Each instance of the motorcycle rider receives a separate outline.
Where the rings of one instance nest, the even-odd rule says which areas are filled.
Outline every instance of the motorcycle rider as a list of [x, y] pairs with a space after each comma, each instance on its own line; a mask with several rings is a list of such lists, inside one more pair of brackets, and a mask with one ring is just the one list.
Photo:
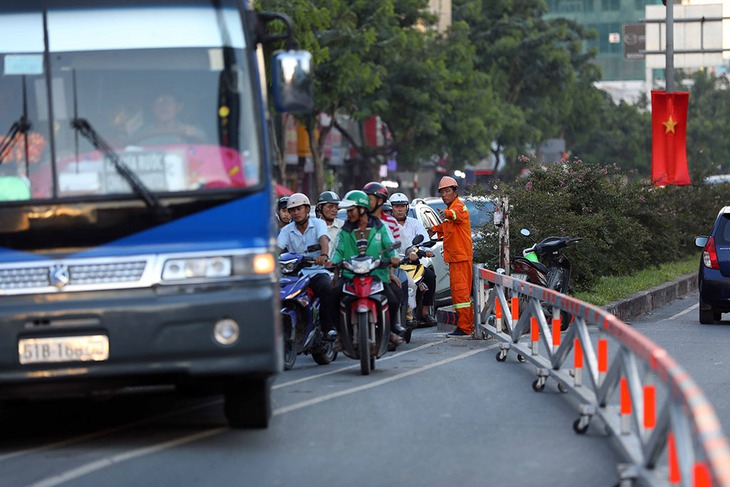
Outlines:
[[428, 229], [428, 233], [432, 235], [437, 233], [443, 236], [444, 259], [449, 265], [450, 284], [452, 296], [453, 307], [458, 314], [457, 328], [446, 336], [453, 337], [470, 337], [474, 330], [474, 318], [473, 305], [471, 301], [472, 283], [472, 263], [473, 255], [470, 219], [467, 207], [458, 196], [458, 184], [454, 178], [445, 175], [439, 182], [438, 190], [442, 200], [446, 205], [445, 209], [439, 211], [443, 222]]
[[[416, 262], [420, 259], [410, 246], [414, 238], [418, 235], [422, 235], [425, 241], [431, 240], [429, 234], [419, 219], [407, 216], [410, 201], [404, 193], [395, 193], [388, 199], [393, 209], [393, 216], [400, 226], [401, 233], [402, 237], [401, 242], [401, 252], [408, 256], [412, 262]], [[434, 326], [437, 322], [430, 313], [430, 308], [434, 302], [434, 297], [436, 278], [435, 272], [431, 269], [425, 266], [423, 275], [424, 282], [428, 288], [423, 294], [422, 307], [420, 311], [420, 320], [429, 326]], [[433, 257], [434, 255], [430, 249], [425, 251], [427, 257]]]
[[[307, 196], [301, 193], [295, 193], [288, 198], [287, 209], [291, 216], [292, 221], [281, 229], [277, 238], [277, 246], [280, 253], [285, 249], [297, 254], [315, 258], [315, 265], [302, 269], [302, 274], [310, 276], [310, 287], [316, 296], [320, 297], [320, 322], [321, 328], [325, 335], [333, 329], [336, 321], [337, 311], [331, 299], [331, 273], [323, 267], [329, 260], [329, 239], [324, 221], [319, 219], [310, 218], [310, 201]], [[319, 244], [321, 248], [319, 251], [308, 252], [308, 247]]]
[[330, 251], [329, 256], [331, 260], [334, 251], [337, 235], [345, 222], [337, 217], [340, 200], [339, 196], [334, 191], [324, 191], [319, 196], [316, 208], [320, 218], [327, 224], [327, 231], [330, 241]]
[[279, 199], [277, 203], [277, 212], [276, 214], [278, 223], [279, 231], [286, 225], [291, 222], [291, 216], [287, 209], [288, 196], [284, 196]]
[[[370, 213], [384, 222], [391, 235], [393, 242], [401, 242], [400, 227], [394, 217], [382, 211], [383, 204], [388, 201], [388, 190], [381, 183], [375, 182], [369, 182], [363, 187], [363, 191], [367, 194], [370, 202]], [[409, 277], [407, 273], [398, 267], [391, 268], [391, 284], [397, 294], [400, 291], [402, 306], [408, 306], [408, 295]], [[401, 334], [405, 333], [405, 328], [395, 320], [391, 326], [396, 333]], [[411, 279], [412, 286], [415, 286]], [[410, 319], [411, 314], [408, 313]]]
[[[400, 262], [395, 250], [385, 250], [395, 242], [386, 226], [381, 220], [370, 213], [370, 200], [364, 192], [359, 190], [354, 190], [347, 193], [338, 207], [347, 209], [347, 220], [341, 230], [331, 263], [335, 264], [359, 255], [357, 242], [363, 235], [367, 235], [367, 242], [366, 255], [376, 258], [389, 258], [392, 265], [396, 265]], [[399, 295], [387, 284], [391, 282], [391, 272], [387, 269], [374, 269], [371, 274], [383, 282], [383, 287], [390, 310], [397, 310], [400, 305]], [[338, 304], [342, 299], [342, 285], [335, 285], [331, 292], [333, 303]], [[396, 333], [392, 333], [390, 339], [391, 343], [398, 345], [404, 342]], [[342, 269], [342, 277], [346, 279], [352, 279], [355, 275], [350, 271]], [[395, 321], [391, 318], [391, 332]], [[339, 345], [336, 341], [336, 350]], [[390, 316], [395, 316], [393, 311]]]

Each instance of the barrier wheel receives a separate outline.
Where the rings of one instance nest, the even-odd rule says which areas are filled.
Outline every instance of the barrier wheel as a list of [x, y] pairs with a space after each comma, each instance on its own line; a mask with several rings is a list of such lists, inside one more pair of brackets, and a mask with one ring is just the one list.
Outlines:
[[506, 359], [507, 354], [503, 351], [499, 351], [496, 355], [496, 360], [500, 362], [504, 362]]
[[562, 383], [558, 383], [558, 390], [562, 393], [566, 393], [568, 392], [568, 388]]
[[541, 392], [543, 391], [545, 387], [545, 383], [540, 380], [541, 379], [537, 379], [532, 383], [532, 387], [535, 392]]
[[517, 360], [521, 363], [526, 363], [527, 361], [526, 356], [525, 358], [522, 354], [518, 354], [517, 356]]
[[575, 420], [573, 424], [573, 429], [575, 433], [580, 434], [585, 434], [590, 424], [589, 419], [582, 417], [580, 418]]

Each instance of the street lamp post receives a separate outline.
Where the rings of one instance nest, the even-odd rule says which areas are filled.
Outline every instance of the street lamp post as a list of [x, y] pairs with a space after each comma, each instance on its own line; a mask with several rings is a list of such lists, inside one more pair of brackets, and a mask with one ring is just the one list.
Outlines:
[[673, 34], [673, 12], [674, 0], [666, 0], [666, 51], [665, 80], [665, 90], [668, 94], [674, 91], [674, 72], [673, 55], [674, 51]]

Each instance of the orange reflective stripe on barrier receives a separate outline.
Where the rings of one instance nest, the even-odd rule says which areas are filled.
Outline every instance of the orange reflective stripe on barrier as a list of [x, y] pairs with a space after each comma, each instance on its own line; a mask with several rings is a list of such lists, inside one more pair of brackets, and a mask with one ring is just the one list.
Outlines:
[[656, 389], [654, 385], [644, 385], [644, 427], [647, 429], [653, 429], [656, 425]]
[[608, 369], [608, 343], [606, 339], [598, 339], [598, 369], [599, 373], [605, 374]]
[[531, 347], [532, 355], [539, 355], [539, 328], [537, 318], [531, 317], [530, 321], [531, 343]]
[[583, 357], [583, 352], [579, 338], [575, 338], [573, 350], [574, 350], [574, 384], [577, 388], [582, 385], [582, 379]]
[[630, 422], [632, 410], [632, 406], [629, 388], [628, 385], [628, 381], [625, 376], [620, 379], [620, 409], [621, 433], [625, 435], [630, 433]]
[[552, 343], [554, 347], [559, 347], [561, 342], [561, 318], [553, 318], [552, 323]]
[[496, 319], [501, 319], [502, 317], [502, 310], [501, 305], [499, 299], [496, 299], [495, 302], [495, 315]]
[[575, 337], [574, 342], [574, 367], [577, 369], [583, 368], [583, 352], [581, 344], [579, 339]]
[[681, 483], [681, 474], [679, 466], [676, 448], [676, 441], [673, 432], [669, 432], [667, 436], [668, 460], [668, 483], [676, 485]]
[[697, 462], [694, 466], [693, 477], [693, 487], [712, 487], [712, 480], [710, 475], [709, 470], [706, 464], [701, 462]]
[[631, 399], [629, 391], [628, 382], [626, 378], [622, 377], [620, 381], [620, 395], [621, 393], [620, 402], [620, 413], [623, 415], [630, 415], [632, 412], [632, 408]]
[[517, 297], [512, 297], [511, 300], [511, 304], [512, 320], [513, 324], [517, 322], [519, 317], [519, 298]]

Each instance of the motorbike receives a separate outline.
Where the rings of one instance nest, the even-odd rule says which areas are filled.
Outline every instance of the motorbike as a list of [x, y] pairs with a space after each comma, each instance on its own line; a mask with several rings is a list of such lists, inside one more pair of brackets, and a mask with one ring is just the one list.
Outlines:
[[[429, 289], [424, 281], [424, 274], [425, 266], [421, 263], [420, 259], [426, 257], [426, 249], [436, 244], [436, 241], [430, 241], [420, 245], [424, 239], [423, 235], [418, 235], [413, 239], [411, 246], [416, 246], [415, 253], [419, 256], [419, 261], [411, 261], [408, 256], [404, 256], [399, 267], [409, 275], [416, 285], [416, 290], [409, 289], [409, 303], [415, 315], [422, 307], [423, 293]], [[403, 336], [406, 343], [410, 343], [413, 329], [417, 328], [419, 324], [415, 319], [410, 321], [402, 318], [402, 323], [405, 323], [406, 330]], [[404, 305], [401, 315], [405, 315], [406, 310]]]
[[[284, 369], [289, 371], [293, 368], [298, 354], [310, 354], [316, 363], [320, 365], [327, 365], [336, 359], [337, 355], [333, 342], [326, 337], [320, 326], [319, 314], [320, 300], [309, 287], [310, 276], [300, 274], [302, 269], [314, 264], [314, 259], [289, 252], [283, 252], [278, 259], [281, 273], [280, 284], [281, 311], [283, 343]], [[306, 250], [313, 252], [319, 249], [319, 245], [311, 246]]]
[[[368, 375], [375, 368], [376, 360], [387, 352], [390, 339], [392, 318], [398, 311], [393, 312], [389, 308], [383, 282], [371, 274], [372, 270], [386, 268], [390, 265], [389, 259], [379, 259], [363, 254], [368, 242], [364, 241], [364, 247], [358, 243], [358, 248], [362, 247], [359, 255], [343, 261], [336, 265], [337, 270], [347, 269], [354, 274], [353, 278], [344, 282], [342, 299], [340, 305], [341, 326], [339, 336], [343, 346], [345, 355], [360, 362], [361, 375]], [[391, 250], [400, 247], [397, 242], [387, 250]]]
[[[565, 237], [548, 237], [528, 248], [524, 249], [522, 257], [515, 257], [511, 264], [511, 277], [518, 279], [566, 294], [571, 293], [570, 284], [571, 264], [567, 256], [563, 254], [563, 250], [578, 243], [583, 238]], [[567, 330], [573, 315], [561, 309], [561, 330]], [[546, 316], [552, 317], [552, 307], [544, 305]], [[531, 232], [527, 229], [523, 229], [519, 233], [530, 238]]]

